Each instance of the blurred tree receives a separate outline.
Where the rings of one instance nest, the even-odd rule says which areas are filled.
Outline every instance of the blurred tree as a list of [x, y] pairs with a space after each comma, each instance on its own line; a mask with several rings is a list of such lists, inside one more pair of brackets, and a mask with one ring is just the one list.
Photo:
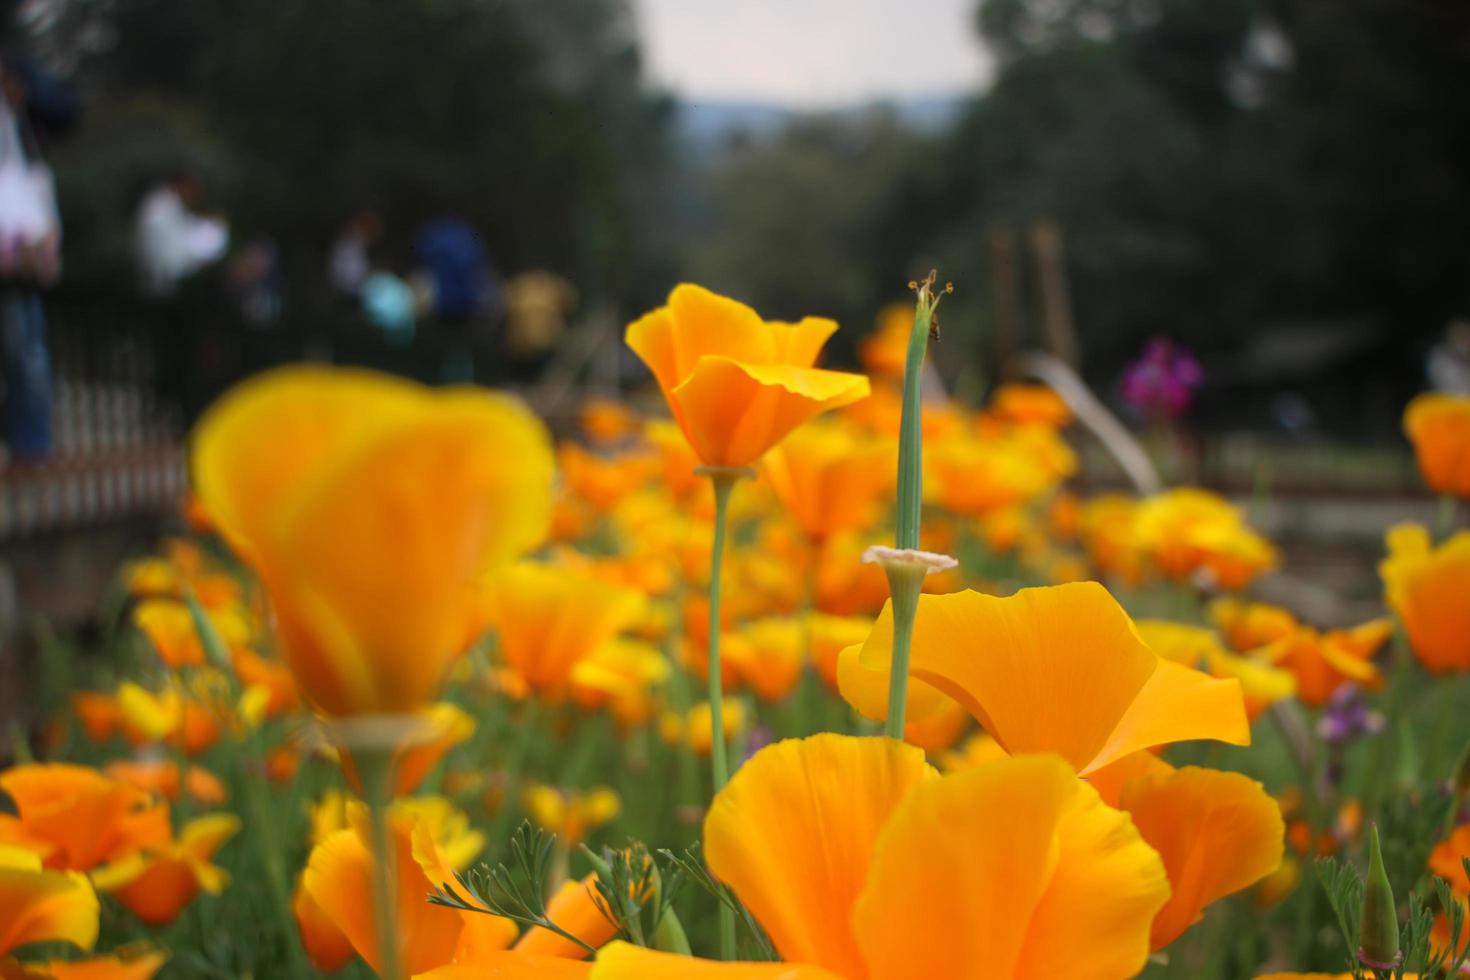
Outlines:
[[644, 93], [625, 0], [548, 0], [544, 3], [449, 0], [367, 5], [349, 0], [281, 0], [266, 4], [224, 0], [59, 0], [54, 16], [34, 28], [45, 49], [71, 55], [76, 76], [106, 112], [128, 114], [142, 101], [164, 104], [203, 123], [200, 143], [223, 146], [224, 203], [242, 231], [268, 233], [280, 241], [299, 279], [320, 274], [323, 250], [343, 218], [362, 206], [377, 208], [400, 247], [420, 221], [442, 211], [460, 212], [483, 232], [493, 261], [504, 271], [544, 265], [576, 278], [592, 295], [626, 293], [639, 267], [635, 191], [644, 175], [666, 165], [667, 132], [663, 102]]

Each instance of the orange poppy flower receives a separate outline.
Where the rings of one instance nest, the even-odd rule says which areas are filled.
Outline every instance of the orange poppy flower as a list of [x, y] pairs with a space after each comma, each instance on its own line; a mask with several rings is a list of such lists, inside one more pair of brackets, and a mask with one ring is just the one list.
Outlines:
[[801, 678], [805, 660], [806, 633], [800, 620], [781, 617], [761, 619], [744, 625], [738, 635], [741, 641], [729, 645], [727, 651], [732, 671], [738, 683], [746, 685], [765, 703], [775, 703], [785, 700], [795, 689]]
[[168, 952], [146, 949], [130, 949], [120, 954], [67, 961], [29, 962], [18, 967], [19, 973], [8, 972], [6, 963], [0, 962], [0, 976], [8, 980], [151, 980], [162, 968], [169, 959]]
[[100, 901], [86, 877], [76, 872], [43, 870], [39, 855], [0, 843], [0, 957], [21, 946], [39, 942], [66, 942], [89, 951], [97, 941]]
[[594, 975], [605, 980], [708, 980], [763, 977], [814, 980], [908, 980], [915, 977], [1104, 978], [1132, 976], [1147, 962], [1150, 924], [1170, 893], [1163, 864], [1125, 815], [1110, 808], [1058, 758], [1045, 756], [1013, 757], [939, 778], [917, 749], [888, 740], [825, 734], [771, 745], [750, 758], [715, 799], [704, 825], [705, 857], [713, 873], [728, 884], [765, 930], [785, 965], [713, 964], [616, 943], [600, 952]]
[[[417, 714], [422, 727], [414, 736], [393, 752], [394, 796], [410, 794], [453, 748], [472, 737], [478, 725], [473, 717], [456, 705], [446, 702], [433, 705]], [[339, 751], [339, 762], [350, 785], [361, 795], [363, 789], [351, 748], [345, 747]]]
[[229, 813], [215, 813], [192, 820], [181, 829], [177, 840], [161, 850], [141, 853], [92, 876], [99, 890], [111, 893], [143, 923], [154, 926], [168, 925], [202, 891], [211, 895], [219, 895], [229, 883], [229, 874], [211, 862], [216, 851], [239, 831], [241, 824], [238, 817]]
[[1253, 720], [1268, 707], [1278, 701], [1294, 696], [1297, 691], [1297, 678], [1291, 671], [1273, 664], [1264, 654], [1250, 657], [1233, 654], [1223, 648], [1216, 633], [1208, 628], [1160, 620], [1139, 620], [1136, 624], [1141, 637], [1159, 655], [1171, 661], [1204, 670], [1214, 676], [1234, 678], [1240, 682], [1248, 719]]
[[306, 955], [313, 968], [322, 973], [332, 973], [343, 968], [357, 956], [356, 951], [351, 941], [304, 888], [304, 873], [298, 879], [292, 902], [292, 910]]
[[17, 846], [38, 854], [47, 868], [88, 871], [142, 849], [165, 846], [171, 837], [167, 805], [158, 804], [148, 791], [114, 780], [88, 767], [59, 763], [21, 765], [0, 773], [0, 789], [13, 800], [18, 815], [0, 814], [0, 845]]
[[1240, 774], [1186, 766], [1181, 770], [1134, 779], [1122, 786], [1119, 807], [1130, 815], [1141, 836], [1162, 858], [1171, 886], [1170, 898], [1153, 922], [1150, 941], [1152, 949], [1162, 949], [1201, 919], [1206, 905], [1251, 886], [1276, 870], [1282, 862], [1285, 830], [1280, 808], [1260, 784]]
[[589, 438], [598, 443], [619, 442], [637, 434], [643, 425], [642, 417], [630, 407], [613, 398], [592, 397], [583, 402], [578, 417], [580, 427]]
[[529, 953], [519, 950], [503, 950], [474, 955], [469, 962], [440, 967], [417, 976], [413, 980], [486, 980], [491, 977], [497, 980], [589, 980], [594, 967], [590, 963]]
[[1470, 897], [1470, 880], [1461, 861], [1470, 857], [1470, 822], [1457, 826], [1449, 837], [1436, 845], [1428, 860], [1429, 870], [1450, 885], [1452, 892], [1459, 897]]
[[533, 822], [558, 838], [568, 846], [574, 848], [585, 839], [591, 831], [614, 820], [621, 810], [621, 800], [615, 791], [605, 786], [584, 791], [576, 790], [564, 790], [545, 784], [535, 783], [525, 790], [522, 801], [528, 815]]
[[589, 709], [607, 706], [615, 719], [625, 728], [645, 724], [654, 715], [656, 691], [667, 679], [671, 671], [670, 663], [660, 650], [647, 643], [629, 640], [616, 640], [603, 646], [590, 657], [575, 664], [571, 673], [571, 693], [577, 704]]
[[[179, 767], [178, 762], [156, 759], [116, 760], [107, 764], [104, 770], [107, 776], [162, 796], [172, 801], [177, 800], [180, 789]], [[206, 806], [218, 806], [225, 802], [227, 793], [223, 782], [211, 772], [198, 766], [189, 766], [185, 780], [189, 796], [194, 802]]]
[[[568, 881], [563, 883], [547, 904], [546, 910], [547, 918], [594, 949], [603, 946], [617, 934], [618, 929], [601, 910], [594, 884], [595, 875], [590, 875], [579, 881]], [[586, 950], [554, 932], [538, 926], [526, 931], [513, 947], [522, 954], [573, 960], [584, 959], [589, 955]]]
[[863, 642], [871, 627], [871, 619], [863, 616], [836, 616], [818, 612], [808, 615], [806, 626], [810, 639], [812, 663], [818, 675], [833, 692], [838, 691], [838, 662], [841, 651], [846, 647]]
[[652, 478], [658, 466], [657, 458], [639, 453], [625, 453], [614, 456], [606, 456], [590, 452], [573, 442], [562, 442], [557, 449], [559, 473], [564, 488], [574, 499], [587, 503], [596, 513], [606, 513], [622, 499], [639, 490]]
[[1416, 396], [1405, 409], [1402, 427], [1413, 445], [1420, 470], [1426, 483], [1436, 493], [1470, 497], [1470, 397], [1433, 392]]
[[924, 463], [927, 478], [925, 484], [926, 497], [952, 513], [978, 517], [1015, 507], [1035, 498], [1053, 484], [1054, 478], [1032, 457], [1009, 444], [983, 441], [968, 436], [946, 438], [926, 448]]
[[264, 657], [241, 645], [233, 649], [231, 655], [233, 669], [242, 686], [247, 687], [259, 686], [268, 692], [265, 710], [267, 717], [276, 718], [300, 708], [300, 697], [294, 677], [287, 665], [277, 660]]
[[1242, 588], [1258, 575], [1276, 565], [1276, 550], [1263, 538], [1245, 524], [1239, 509], [1215, 494], [1194, 487], [1182, 487], [1160, 493], [1142, 502], [1134, 513], [1132, 532], [1136, 545], [1162, 574], [1171, 579], [1184, 580], [1200, 572], [1207, 572], [1219, 587], [1232, 591]]
[[1012, 423], [1036, 424], [1058, 429], [1071, 421], [1071, 410], [1063, 399], [1049, 386], [1041, 384], [1007, 383], [998, 387], [991, 397], [990, 410], [996, 415]]
[[[712, 748], [712, 714], [708, 701], [694, 704], [683, 717], [669, 712], [660, 717], [659, 728], [660, 738], [669, 745], [686, 744], [697, 756], [708, 757]], [[722, 715], [722, 724], [725, 741], [730, 742], [745, 726], [745, 706], [742, 700], [728, 696], [723, 702]]]
[[1426, 670], [1437, 675], [1470, 670], [1470, 606], [1465, 597], [1470, 594], [1470, 531], [1460, 531], [1437, 547], [1431, 547], [1427, 531], [1418, 525], [1402, 525], [1391, 529], [1387, 536], [1388, 556], [1380, 565], [1380, 573], [1385, 585], [1386, 601], [1402, 623], [1414, 653]]
[[795, 432], [764, 456], [761, 473], [784, 509], [810, 541], [820, 542], [842, 531], [864, 531], [875, 524], [892, 492], [896, 477], [897, 446], [894, 442], [861, 437], [840, 422], [811, 423]]
[[612, 586], [574, 568], [522, 561], [489, 582], [489, 618], [498, 635], [500, 659], [533, 691], [554, 700], [566, 696], [575, 664], [590, 657], [635, 620], [642, 610], [644, 598], [634, 590]]
[[838, 327], [832, 320], [808, 317], [795, 324], [763, 321], [749, 306], [686, 283], [673, 289], [666, 305], [628, 326], [624, 340], [652, 371], [674, 416], [703, 465], [740, 467], [751, 465], [801, 423], [822, 412], [857, 401], [870, 393], [867, 377], [818, 369], [813, 366], [823, 344]]
[[[428, 827], [412, 813], [397, 811], [390, 814], [396, 893], [395, 922], [403, 965], [411, 976], [451, 963], [463, 951], [507, 948], [516, 937], [517, 929], [511, 920], [487, 914], [464, 912], [429, 903], [425, 898], [441, 885], [454, 882], [453, 874], [435, 843]], [[337, 929], [364, 961], [377, 970], [379, 951], [373, 899], [374, 861], [364, 814], [355, 811], [351, 827], [337, 831], [312, 849], [301, 884], [319, 917], [312, 920], [318, 928], [324, 921]]]
[[883, 307], [876, 317], [874, 330], [859, 340], [857, 347], [858, 358], [865, 369], [872, 374], [900, 380], [905, 372], [908, 347], [913, 329], [915, 312], [912, 303], [891, 303]]
[[78, 691], [70, 696], [72, 711], [90, 741], [98, 744], [105, 743], [124, 726], [125, 718], [115, 696], [104, 692]]
[[1277, 606], [1227, 597], [1214, 600], [1209, 607], [1209, 618], [1220, 631], [1230, 646], [1239, 651], [1252, 651], [1283, 639], [1293, 633], [1299, 624], [1290, 612]]
[[[910, 709], [939, 692], [960, 702], [1009, 753], [1055, 752], [1084, 775], [1139, 749], [1190, 739], [1210, 739], [1248, 745], [1250, 737], [1238, 680], [1218, 679], [1160, 658], [1140, 638], [1128, 616], [1102, 586], [1091, 582], [1027, 589], [1003, 599], [968, 591], [920, 598], [913, 632], [910, 666]], [[885, 606], [864, 646], [844, 651], [838, 667], [842, 694], [863, 716], [885, 718], [893, 626], [891, 606]]]
[[194, 433], [191, 461], [195, 487], [225, 536], [259, 572], [274, 607], [284, 655], [308, 701], [329, 716], [413, 711], [431, 700], [466, 641], [475, 580], [540, 541], [550, 520], [552, 459], [545, 428], [522, 405], [502, 395], [466, 388], [434, 392], [407, 381], [360, 370], [291, 367], [270, 372], [237, 386], [208, 411]]
[[1393, 633], [1391, 620], [1381, 618], [1350, 629], [1321, 632], [1310, 626], [1300, 626], [1291, 634], [1258, 652], [1271, 664], [1290, 671], [1296, 678], [1298, 698], [1306, 705], [1319, 706], [1326, 703], [1340, 686], [1352, 682], [1373, 691], [1383, 686], [1383, 676], [1371, 659]]

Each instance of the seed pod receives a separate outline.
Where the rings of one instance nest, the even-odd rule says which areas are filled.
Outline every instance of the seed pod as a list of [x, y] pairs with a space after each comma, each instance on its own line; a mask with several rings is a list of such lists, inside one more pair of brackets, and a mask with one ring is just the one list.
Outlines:
[[1376, 970], [1389, 970], [1397, 966], [1400, 960], [1399, 925], [1394, 895], [1383, 864], [1376, 825], [1371, 825], [1369, 839], [1369, 867], [1364, 889], [1361, 914], [1358, 958], [1362, 964]]

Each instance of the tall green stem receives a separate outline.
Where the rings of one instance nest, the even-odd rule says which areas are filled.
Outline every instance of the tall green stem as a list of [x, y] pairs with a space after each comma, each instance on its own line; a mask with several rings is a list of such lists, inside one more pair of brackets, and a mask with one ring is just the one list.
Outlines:
[[723, 688], [720, 643], [721, 629], [722, 566], [727, 531], [729, 498], [739, 475], [731, 469], [710, 467], [708, 472], [714, 491], [715, 509], [708, 596], [709, 625], [708, 646], [708, 693], [711, 715], [711, 755], [714, 793], [718, 793], [728, 781], [728, 756], [723, 724]]
[[[931, 272], [927, 278], [913, 285], [918, 295], [914, 320], [906, 355], [899, 445], [897, 493], [896, 549], [913, 551], [919, 548], [922, 504], [922, 378], [929, 337], [938, 300], [932, 290], [937, 277]], [[910, 652], [913, 625], [926, 568], [911, 562], [890, 561], [885, 564], [892, 598], [894, 624], [888, 705], [885, 732], [890, 738], [903, 739]]]
[[354, 750], [370, 814], [374, 874], [373, 883], [374, 921], [378, 945], [378, 973], [382, 980], [405, 980], [397, 934], [397, 897], [396, 866], [397, 858], [389, 812], [393, 794], [393, 755], [391, 750], [371, 749]]
[[[740, 473], [731, 469], [710, 467], [707, 471], [713, 486], [715, 509], [708, 598], [709, 617], [707, 675], [711, 730], [711, 755], [713, 791], [717, 795], [728, 782], [727, 746], [724, 732], [722, 667], [720, 654], [722, 570], [728, 519], [729, 498]], [[735, 956], [735, 924], [733, 911], [722, 903], [719, 910], [719, 928], [722, 960], [732, 960]]]
[[1442, 540], [1448, 537], [1453, 528], [1457, 507], [1457, 497], [1451, 493], [1443, 493], [1439, 499], [1436, 534], [1436, 540]]

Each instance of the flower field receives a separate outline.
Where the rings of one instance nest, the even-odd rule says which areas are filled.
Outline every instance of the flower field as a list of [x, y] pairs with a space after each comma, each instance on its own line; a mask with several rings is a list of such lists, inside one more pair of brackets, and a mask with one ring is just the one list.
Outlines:
[[[304, 365], [278, 368], [235, 386], [194, 427], [184, 532], [122, 567], [94, 643], [52, 643], [35, 685], [51, 720], [0, 775], [0, 978], [311, 977], [723, 980], [1438, 978], [1470, 973], [1470, 533], [1458, 524], [1470, 486], [1470, 398], [1421, 394], [1403, 413], [1426, 489], [1443, 500], [1437, 525], [1384, 526], [1379, 615], [1360, 623], [1320, 623], [1258, 598], [1257, 582], [1281, 563], [1277, 548], [1231, 500], [1189, 485], [1147, 493], [1079, 493], [1075, 406], [1044, 384], [1005, 383], [977, 406], [935, 397], [922, 384], [944, 292], [932, 278], [915, 283], [916, 305], [858, 344], [864, 374], [818, 367], [833, 321], [768, 322], [746, 305], [690, 284], [626, 327], [625, 343], [653, 375], [647, 399], [586, 401], [574, 430], [556, 432], [510, 394], [476, 387], [433, 389], [370, 371]], [[1143, 368], [1127, 385], [1149, 402]]]

